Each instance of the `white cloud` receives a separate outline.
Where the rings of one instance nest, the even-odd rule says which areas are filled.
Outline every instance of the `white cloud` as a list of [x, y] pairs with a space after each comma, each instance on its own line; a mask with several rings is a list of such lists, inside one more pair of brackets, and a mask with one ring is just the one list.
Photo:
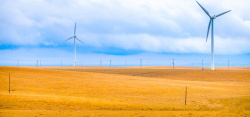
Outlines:
[[[136, 49], [143, 50], [151, 52], [165, 52], [169, 53], [173, 52], [178, 53], [196, 53], [209, 54], [211, 51], [211, 39], [209, 38], [207, 42], [205, 38], [192, 37], [188, 38], [181, 38], [163, 37], [159, 37], [146, 34], [133, 34], [131, 35], [100, 35], [100, 37], [96, 35], [96, 39], [97, 38], [102, 38], [102, 40], [98, 40], [94, 39], [87, 40], [86, 44], [87, 43], [92, 46], [107, 47], [112, 47], [121, 48], [127, 50], [131, 50]], [[249, 46], [250, 48], [250, 40], [239, 38], [235, 39], [229, 38], [222, 38], [218, 36], [214, 36], [215, 42], [215, 54], [239, 54], [250, 53]], [[90, 37], [84, 37], [87, 38], [92, 38]]]
[[[56, 45], [73, 34], [74, 22], [77, 22], [77, 35], [90, 46], [97, 47], [115, 47], [129, 50], [134, 49], [152, 52], [165, 52], [188, 53], [210, 53], [210, 40], [207, 44], [205, 41], [206, 32], [209, 19], [206, 15], [194, 0], [132, 0], [74, 0], [70, 1], [48, 0], [7, 0], [0, 2], [0, 44], [21, 45], [37, 45], [41, 44], [48, 45]], [[208, 1], [202, 0], [198, 1], [209, 11], [211, 15], [217, 14], [225, 11], [231, 9], [231, 12], [216, 19], [215, 22], [215, 53], [220, 54], [240, 54], [249, 53], [250, 39], [250, 18], [249, 14], [250, 10], [250, 0], [212, 0]]]

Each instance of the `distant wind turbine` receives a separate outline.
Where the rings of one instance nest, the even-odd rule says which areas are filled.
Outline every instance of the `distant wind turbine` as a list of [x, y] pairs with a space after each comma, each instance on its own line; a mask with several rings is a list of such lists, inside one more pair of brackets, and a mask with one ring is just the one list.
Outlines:
[[213, 20], [217, 18], [215, 17], [218, 17], [227, 13], [231, 11], [232, 10], [227, 11], [217, 15], [214, 15], [212, 18], [209, 13], [209, 12], [196, 1], [198, 4], [210, 18], [210, 21], [208, 27], [206, 41], [207, 41], [209, 33], [210, 27], [211, 24], [211, 70], [214, 70], [214, 41], [213, 26]]
[[82, 43], [84, 44], [81, 40], [77, 38], [76, 33], [76, 24], [75, 22], [74, 34], [75, 35], [65, 40], [64, 42], [69, 40], [73, 38], [74, 38], [74, 48], [75, 62], [74, 64], [75, 68], [75, 72], [76, 70], [76, 44], [75, 39], [76, 39]]

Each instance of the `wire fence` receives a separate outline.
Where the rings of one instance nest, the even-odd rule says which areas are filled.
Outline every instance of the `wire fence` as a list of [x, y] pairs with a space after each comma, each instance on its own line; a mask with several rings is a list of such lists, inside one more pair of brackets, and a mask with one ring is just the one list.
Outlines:
[[[196, 60], [192, 61], [186, 61], [182, 59], [130, 59], [126, 60], [110, 59], [99, 59], [93, 60], [78, 60], [76, 64], [76, 66], [101, 66], [124, 67], [139, 66], [137, 67], [144, 66], [177, 66], [196, 67], [209, 67], [212, 65], [211, 64], [210, 60], [205, 59], [200, 61]], [[5, 59], [0, 59], [0, 66], [49, 66], [74, 66], [74, 61], [64, 60], [25, 60]], [[243, 61], [230, 60], [220, 61], [222, 60], [215, 62], [215, 67], [234, 67], [239, 66], [246, 67], [250, 67], [250, 63], [243, 63]]]

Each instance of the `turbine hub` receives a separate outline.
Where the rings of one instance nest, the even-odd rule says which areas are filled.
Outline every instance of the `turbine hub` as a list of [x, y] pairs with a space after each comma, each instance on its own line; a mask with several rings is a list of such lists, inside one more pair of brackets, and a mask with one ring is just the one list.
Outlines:
[[212, 19], [216, 19], [216, 15], [215, 14], [212, 18]]

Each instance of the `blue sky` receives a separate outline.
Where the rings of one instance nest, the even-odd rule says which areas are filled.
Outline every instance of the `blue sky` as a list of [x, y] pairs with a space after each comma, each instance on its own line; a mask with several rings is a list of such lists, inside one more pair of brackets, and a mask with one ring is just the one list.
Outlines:
[[[77, 65], [99, 65], [99, 61], [103, 59], [103, 65], [108, 65], [110, 59], [114, 65], [124, 65], [125, 61], [130, 65], [139, 65], [139, 60], [143, 58], [143, 65], [169, 65], [174, 57], [177, 65], [193, 66], [199, 66], [204, 59], [206, 66], [210, 66], [210, 62], [211, 40], [209, 35], [208, 43], [205, 41], [209, 18], [197, 4], [195, 0], [112, 0], [52, 0], [1, 0], [0, 5], [0, 65], [35, 65], [37, 60], [42, 61], [43, 65], [60, 65], [61, 61], [66, 65], [73, 65], [74, 61], [74, 57], [73, 40], [62, 42], [67, 38], [73, 36], [75, 21], [77, 25], [76, 34], [86, 45], [77, 42]], [[220, 66], [226, 66], [229, 59], [232, 65], [246, 65], [250, 66], [250, 13], [249, 0], [199, 0], [200, 4], [208, 10], [211, 15], [215, 15], [228, 10], [232, 11], [214, 20], [215, 52], [215, 65]]]

